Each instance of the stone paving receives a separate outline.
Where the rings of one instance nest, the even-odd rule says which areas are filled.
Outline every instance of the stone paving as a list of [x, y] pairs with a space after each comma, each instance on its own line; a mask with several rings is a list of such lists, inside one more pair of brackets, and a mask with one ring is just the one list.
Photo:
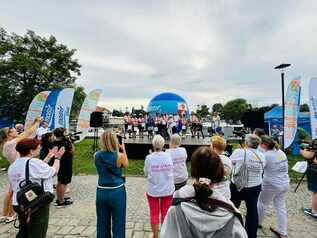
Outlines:
[[[95, 185], [97, 180], [97, 176], [74, 176], [72, 182], [70, 195], [75, 201], [71, 207], [57, 209], [52, 205], [50, 213], [50, 219], [48, 233], [48, 237], [60, 238], [83, 237], [96, 237], [95, 195]], [[127, 177], [127, 195], [128, 199], [127, 210], [126, 237], [131, 238], [138, 238], [151, 237], [151, 230], [149, 222], [149, 214], [145, 194], [145, 186], [146, 180], [141, 177]], [[293, 237], [310, 238], [317, 237], [317, 221], [303, 214], [301, 210], [304, 207], [309, 206], [310, 202], [310, 195], [306, 188], [306, 184], [303, 184], [295, 195], [293, 189], [295, 185], [292, 185], [292, 190], [289, 191], [288, 200], [289, 237]], [[258, 237], [264, 238], [269, 237], [274, 237], [269, 230], [270, 225], [274, 225], [275, 220], [274, 215], [271, 210], [269, 210], [264, 223], [264, 229], [258, 232]], [[16, 230], [12, 224], [0, 224], [0, 238], [15, 237]], [[1, 190], [0, 205], [3, 200], [3, 195], [7, 181], [6, 174], [2, 173], [0, 176], [0, 186]]]

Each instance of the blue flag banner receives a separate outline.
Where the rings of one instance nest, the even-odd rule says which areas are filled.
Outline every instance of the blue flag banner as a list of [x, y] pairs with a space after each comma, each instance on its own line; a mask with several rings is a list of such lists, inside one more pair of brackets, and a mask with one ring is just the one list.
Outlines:
[[69, 129], [69, 120], [72, 103], [74, 94], [74, 89], [72, 88], [66, 88], [61, 91], [58, 96], [55, 108], [55, 125], [54, 123], [55, 128], [60, 128], [58, 127], [66, 128], [68, 131]]
[[45, 104], [43, 108], [42, 114], [43, 120], [47, 122], [49, 126], [50, 130], [55, 129], [55, 111], [58, 95], [59, 95], [61, 91], [60, 89], [55, 89], [57, 90], [52, 90], [47, 99]]

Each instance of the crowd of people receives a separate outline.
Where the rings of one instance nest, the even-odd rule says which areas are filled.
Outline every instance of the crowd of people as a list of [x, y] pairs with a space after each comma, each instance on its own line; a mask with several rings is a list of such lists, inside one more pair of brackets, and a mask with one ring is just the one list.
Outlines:
[[[278, 237], [287, 238], [287, 211], [286, 202], [290, 179], [288, 175], [288, 158], [273, 138], [265, 134], [264, 130], [258, 129], [251, 134], [246, 135], [244, 144], [229, 154], [225, 151], [228, 142], [220, 135], [211, 137], [210, 146], [199, 147], [190, 158], [190, 173], [193, 180], [190, 183], [186, 162], [188, 158], [186, 149], [181, 146], [181, 136], [175, 131], [171, 130], [169, 148], [165, 148], [165, 139], [160, 133], [152, 136], [152, 149], [146, 157], [144, 163], [144, 174], [147, 179], [146, 192], [150, 215], [150, 222], [154, 238], [195, 237], [246, 237], [253, 238], [257, 237], [257, 230], [261, 229], [267, 207], [272, 204], [275, 211], [277, 222], [276, 228], [269, 228]], [[49, 203], [42, 206], [31, 216], [21, 209], [18, 198], [22, 183], [28, 175], [31, 181], [41, 184], [44, 191], [53, 193], [53, 177], [57, 175], [56, 193], [58, 197], [54, 204], [58, 207], [64, 207], [72, 204], [72, 198], [64, 196], [68, 185], [71, 181], [74, 147], [64, 128], [58, 128], [50, 132], [46, 123], [38, 117], [31, 127], [24, 131], [19, 132], [14, 128], [5, 128], [0, 130], [0, 140], [2, 155], [11, 163], [8, 171], [9, 183], [4, 202], [2, 222], [11, 222], [17, 214], [20, 223], [18, 237], [46, 237], [49, 217]], [[93, 156], [98, 176], [96, 195], [97, 237], [125, 237], [126, 213], [127, 198], [123, 171], [129, 164], [124, 142], [119, 143], [117, 135], [112, 129], [108, 129], [100, 136], [100, 150]], [[306, 213], [317, 217], [316, 197], [317, 187], [316, 182], [309, 182], [309, 190], [314, 193], [312, 209], [305, 210]], [[246, 214], [244, 222], [239, 209], [242, 200], [246, 205]], [[314, 158], [315, 154], [303, 152], [303, 156], [308, 159]], [[161, 122], [165, 119], [164, 115], [156, 119]], [[26, 175], [26, 166], [30, 170]], [[143, 126], [143, 119], [139, 119]]]
[[[147, 114], [138, 116], [127, 113], [124, 116], [124, 135], [128, 134], [129, 138], [136, 138], [137, 134], [142, 139], [147, 131], [147, 137], [151, 138], [155, 135], [159, 134], [165, 139], [169, 139], [172, 135], [176, 133], [182, 136], [186, 136], [189, 129], [192, 137], [204, 138], [206, 135], [203, 130], [203, 125], [202, 120], [199, 116], [192, 112], [188, 119], [175, 113], [173, 115], [169, 115], [166, 113], [159, 114], [157, 112], [155, 116], [150, 116]], [[213, 115], [209, 130], [207, 133], [211, 135], [215, 133], [221, 134], [222, 133], [220, 125], [220, 116], [216, 111]]]
[[[272, 203], [277, 215], [277, 227], [270, 230], [281, 238], [287, 237], [286, 193], [289, 187], [288, 164], [287, 158], [274, 139], [264, 134], [263, 130], [257, 130], [252, 134], [247, 134], [245, 141], [245, 146], [237, 149], [228, 157], [225, 152], [226, 140], [220, 136], [212, 136], [210, 147], [205, 146], [197, 149], [191, 157], [191, 175], [194, 180], [192, 184], [188, 182], [188, 174], [186, 165], [187, 155], [185, 148], [181, 147], [181, 137], [177, 134], [172, 134], [168, 150], [164, 148], [165, 140], [161, 135], [154, 135], [152, 142], [153, 150], [146, 156], [144, 164], [144, 173], [147, 178], [146, 195], [150, 213], [150, 221], [154, 238], [161, 237], [248, 237], [252, 238], [257, 237], [257, 230], [261, 229], [267, 207]], [[124, 237], [125, 227], [121, 220], [125, 218], [125, 210], [121, 208], [126, 205], [126, 200], [121, 168], [128, 166], [128, 162], [123, 145], [119, 145], [113, 132], [109, 131], [102, 135], [109, 140], [102, 139], [103, 144], [114, 144], [110, 152], [109, 148], [96, 154], [96, 162], [101, 159], [99, 153], [112, 157], [103, 166], [107, 168], [102, 172], [98, 170], [99, 178], [106, 177], [113, 180], [105, 185], [99, 182], [97, 190], [97, 208], [99, 189], [105, 189], [109, 199], [104, 201], [105, 211], [112, 208], [112, 212], [103, 212], [97, 209], [97, 224], [101, 224], [99, 220], [112, 220], [112, 228], [107, 225], [108, 231], [104, 230], [102, 234], [113, 231], [114, 237]], [[247, 210], [244, 224], [239, 208], [241, 201], [245, 201]], [[112, 195], [120, 192], [124, 193], [122, 203], [116, 204], [118, 198]], [[97, 231], [104, 228], [97, 225]], [[121, 165], [120, 161], [125, 160], [125, 165]], [[96, 237], [106, 237], [98, 233]], [[117, 151], [121, 148], [123, 153]], [[115, 156], [118, 160], [113, 160]], [[120, 159], [122, 155], [124, 159]]]

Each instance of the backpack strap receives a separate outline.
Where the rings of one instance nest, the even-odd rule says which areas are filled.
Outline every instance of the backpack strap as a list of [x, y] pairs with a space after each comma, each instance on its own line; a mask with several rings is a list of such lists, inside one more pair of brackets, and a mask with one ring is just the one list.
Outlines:
[[29, 163], [31, 159], [28, 159], [25, 166], [25, 180], [27, 184], [30, 180], [29, 177]]
[[217, 207], [219, 207], [223, 208], [232, 213], [237, 217], [242, 225], [243, 227], [243, 219], [241, 214], [235, 210], [235, 208], [230, 204], [223, 201], [217, 199], [209, 198], [209, 202], [210, 202]]
[[[26, 163], [25, 170], [25, 182], [27, 183], [31, 182], [29, 178], [29, 164], [31, 159], [28, 159]], [[44, 179], [41, 179], [41, 186], [44, 191]]]
[[[237, 217], [242, 225], [243, 226], [244, 226], [243, 219], [241, 214], [235, 210], [233, 206], [223, 201], [217, 199], [209, 198], [207, 202], [213, 205], [211, 206], [223, 208], [230, 212], [234, 214], [235, 217]], [[178, 197], [174, 198], [173, 197], [172, 206], [177, 206], [181, 204], [183, 202], [188, 202], [197, 204], [197, 202], [195, 198], [193, 197], [181, 198]]]

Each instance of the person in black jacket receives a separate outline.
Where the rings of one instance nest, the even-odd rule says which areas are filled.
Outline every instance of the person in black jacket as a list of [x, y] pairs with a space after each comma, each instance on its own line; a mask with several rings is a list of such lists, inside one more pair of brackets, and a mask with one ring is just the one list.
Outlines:
[[53, 142], [53, 146], [57, 146], [58, 148], [65, 147], [65, 152], [61, 159], [60, 168], [58, 175], [58, 182], [56, 187], [57, 199], [56, 203], [57, 207], [63, 207], [69, 205], [70, 205], [74, 202], [68, 197], [64, 197], [67, 186], [67, 185], [71, 183], [72, 175], [72, 168], [74, 151], [74, 147], [71, 141], [67, 136], [67, 133], [65, 128], [56, 128], [54, 131], [55, 141]]

